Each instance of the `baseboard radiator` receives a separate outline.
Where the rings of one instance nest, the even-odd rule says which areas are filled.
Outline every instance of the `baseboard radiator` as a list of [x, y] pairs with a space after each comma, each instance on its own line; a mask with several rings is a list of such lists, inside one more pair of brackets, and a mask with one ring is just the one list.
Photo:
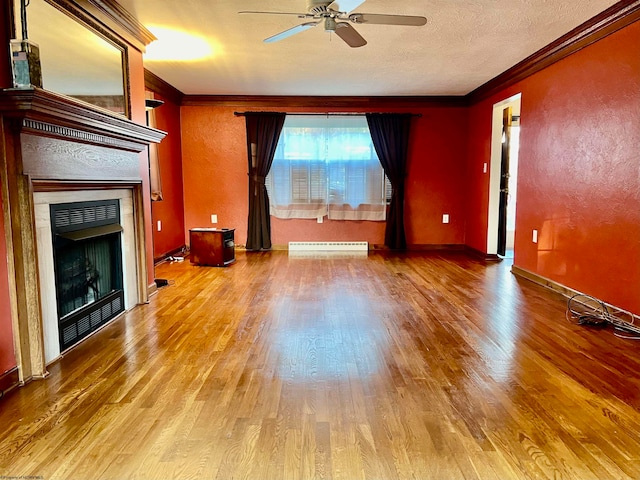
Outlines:
[[288, 249], [291, 252], [368, 252], [368, 242], [289, 242]]

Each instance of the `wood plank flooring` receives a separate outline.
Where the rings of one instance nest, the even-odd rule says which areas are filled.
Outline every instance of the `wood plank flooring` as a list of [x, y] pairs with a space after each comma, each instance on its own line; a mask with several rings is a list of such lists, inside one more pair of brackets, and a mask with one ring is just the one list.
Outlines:
[[565, 321], [565, 298], [512, 275], [508, 262], [486, 264], [459, 253], [373, 253], [366, 257], [289, 258], [285, 252], [244, 254], [229, 268], [195, 267], [186, 262], [160, 265], [155, 275], [172, 281], [146, 304], [126, 314], [51, 365], [49, 379], [32, 383], [0, 400], [0, 476], [40, 476], [44, 479], [443, 479], [566, 479], [595, 480], [640, 478], [640, 343], [616, 338], [610, 330], [591, 330]]

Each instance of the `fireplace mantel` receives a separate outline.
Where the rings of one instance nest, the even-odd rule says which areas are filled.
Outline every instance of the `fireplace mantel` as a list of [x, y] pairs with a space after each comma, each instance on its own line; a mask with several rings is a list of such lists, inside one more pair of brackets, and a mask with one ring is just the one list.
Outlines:
[[[141, 152], [151, 143], [159, 143], [167, 133], [131, 121], [126, 117], [75, 99], [38, 88], [32, 89], [11, 89], [0, 91], [0, 113], [6, 118], [22, 120], [22, 129], [26, 132], [39, 132], [53, 138], [68, 139], [70, 131], [83, 132], [76, 140], [80, 142], [106, 146], [134, 152]], [[46, 125], [52, 126], [50, 132], [42, 128]]]
[[166, 133], [136, 123], [123, 116], [66, 96], [36, 88], [23, 90], [13, 89], [0, 91], [0, 141], [3, 147], [0, 162], [0, 181], [7, 248], [10, 298], [19, 376], [21, 383], [47, 376], [44, 354], [42, 317], [34, 207], [34, 191], [53, 191], [127, 188], [131, 190], [134, 205], [135, 245], [138, 261], [138, 302], [147, 301], [145, 219], [143, 203], [148, 200], [148, 164], [144, 152], [149, 144], [160, 142]]

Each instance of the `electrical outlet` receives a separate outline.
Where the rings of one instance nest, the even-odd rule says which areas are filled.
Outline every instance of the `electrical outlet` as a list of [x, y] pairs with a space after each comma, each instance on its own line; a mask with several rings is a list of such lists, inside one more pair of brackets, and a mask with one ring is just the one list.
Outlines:
[[162, 224], [161, 220], [158, 220], [157, 223], [157, 230], [159, 233], [162, 229]]
[[533, 243], [538, 243], [538, 231], [534, 229], [533, 231], [532, 238]]
[[217, 214], [212, 214], [211, 217], [211, 222], [212, 224], [216, 224], [218, 223], [218, 219]]
[[486, 174], [488, 170], [488, 164], [485, 162], [483, 166], [483, 173], [485, 173]]
[[323, 218], [322, 216], [318, 216], [317, 218], [317, 222], [318, 224], [322, 224], [323, 222]]
[[443, 214], [442, 219], [442, 223], [444, 224], [448, 224], [450, 220], [449, 214]]

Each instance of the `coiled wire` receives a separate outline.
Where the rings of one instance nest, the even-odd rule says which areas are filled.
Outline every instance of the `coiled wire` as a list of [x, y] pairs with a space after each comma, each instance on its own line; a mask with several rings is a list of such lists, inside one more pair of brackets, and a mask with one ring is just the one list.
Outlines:
[[[576, 294], [568, 299], [566, 317], [568, 321], [574, 324], [604, 328], [610, 325], [614, 325], [614, 335], [624, 339], [640, 340], [640, 324], [636, 323], [636, 317], [633, 313], [617, 310], [613, 315], [605, 303], [593, 297], [583, 294]], [[629, 320], [624, 320], [618, 316], [622, 315], [629, 318]]]

